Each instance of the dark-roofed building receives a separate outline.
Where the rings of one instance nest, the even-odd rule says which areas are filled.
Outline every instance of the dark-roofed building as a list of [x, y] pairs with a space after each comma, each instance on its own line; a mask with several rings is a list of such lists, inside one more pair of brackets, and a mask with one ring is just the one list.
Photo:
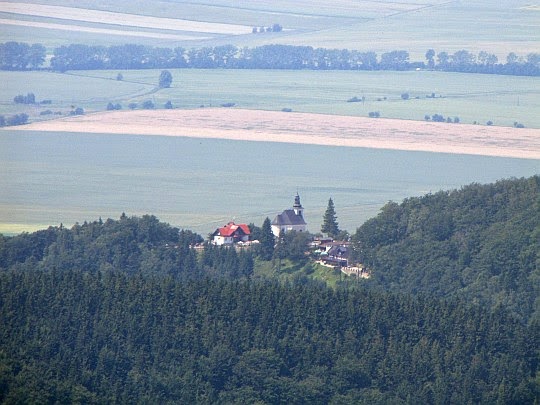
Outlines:
[[277, 238], [281, 232], [286, 233], [291, 231], [304, 232], [307, 230], [307, 224], [305, 221], [303, 212], [304, 210], [300, 202], [300, 198], [297, 193], [292, 209], [285, 210], [280, 214], [278, 214], [272, 222], [272, 232]]

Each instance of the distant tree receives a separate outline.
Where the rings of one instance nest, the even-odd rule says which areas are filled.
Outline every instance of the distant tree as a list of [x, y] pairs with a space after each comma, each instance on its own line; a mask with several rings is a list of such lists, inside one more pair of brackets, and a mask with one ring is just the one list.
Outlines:
[[162, 88], [168, 88], [170, 87], [173, 80], [172, 74], [167, 70], [163, 70], [160, 75], [159, 80], [159, 87]]
[[118, 81], [122, 81], [123, 79], [123, 75], [122, 73], [118, 73], [116, 77], [117, 82]]
[[256, 34], [257, 32], [258, 34], [258, 28], [257, 27], [253, 27], [252, 29], [252, 33]]
[[455, 118], [454, 116], [453, 122], [456, 123], [460, 123], [460, 118], [456, 116]]
[[167, 109], [172, 109], [173, 107], [172, 103], [170, 100], [168, 101], [164, 104], [164, 108]]
[[515, 64], [519, 62], [519, 58], [518, 57], [514, 52], [510, 52], [507, 56], [506, 60], [507, 64], [511, 64], [509, 65]]
[[429, 49], [426, 53], [425, 56], [428, 62], [428, 64], [427, 65], [429, 69], [433, 69], [435, 66], [434, 58], [435, 56], [435, 52], [433, 49]]
[[380, 68], [388, 70], [406, 70], [409, 66], [409, 52], [402, 50], [398, 51], [392, 51], [381, 55]]
[[0, 115], [0, 127], [2, 127], [6, 126], [6, 120], [4, 116], [2, 115]]
[[10, 41], [0, 45], [0, 68], [3, 70], [24, 70], [28, 64], [28, 54], [30, 47], [27, 43], [19, 43], [14, 41]]
[[426, 121], [430, 121], [431, 120], [431, 116], [427, 114], [424, 116], [424, 120]]
[[527, 63], [533, 66], [538, 67], [540, 66], [540, 54], [538, 53], [529, 53], [527, 56]]
[[109, 102], [107, 106], [107, 110], [121, 110], [122, 107], [120, 103], [115, 103]]
[[380, 112], [376, 111], [372, 111], [374, 112], [369, 112], [368, 115], [370, 118], [379, 118], [380, 116]]
[[32, 44], [28, 50], [27, 57], [27, 63], [32, 69], [36, 69], [42, 65], [45, 61], [46, 51], [45, 47], [41, 44]]
[[131, 102], [133, 103], [129, 103], [128, 106], [128, 108], [132, 110], [136, 109], [138, 107], [137, 103]]
[[401, 97], [403, 100], [408, 100], [410, 97], [409, 93], [403, 93], [402, 92]]
[[259, 246], [258, 253], [262, 260], [271, 260], [274, 253], [275, 239], [274, 235], [272, 231], [270, 219], [267, 216], [262, 225], [260, 233]]
[[18, 95], [15, 97], [14, 98], [14, 102], [18, 104], [35, 104], [35, 95], [32, 93], [28, 93], [26, 96], [22, 95]]
[[28, 121], [28, 115], [24, 113], [19, 113], [21, 114], [16, 114], [7, 118], [6, 123], [7, 126], [11, 126], [20, 125], [26, 124]]
[[282, 26], [279, 24], [276, 23], [272, 25], [272, 31], [275, 32], [281, 32], [282, 30]]
[[493, 121], [490, 120], [486, 122], [487, 127], [488, 126], [492, 126], [493, 125]]
[[444, 69], [448, 66], [450, 58], [447, 52], [441, 52], [437, 54], [438, 63], [439, 65], [439, 69]]
[[155, 106], [152, 100], [147, 100], [143, 102], [142, 107], [145, 109], [154, 109], [155, 107]]
[[77, 107], [71, 111], [70, 112], [69, 114], [72, 115], [83, 115], [84, 113], [84, 109], [80, 107]]
[[323, 223], [321, 227], [321, 232], [328, 234], [331, 237], [336, 237], [339, 233], [339, 228], [333, 200], [330, 197], [323, 219]]

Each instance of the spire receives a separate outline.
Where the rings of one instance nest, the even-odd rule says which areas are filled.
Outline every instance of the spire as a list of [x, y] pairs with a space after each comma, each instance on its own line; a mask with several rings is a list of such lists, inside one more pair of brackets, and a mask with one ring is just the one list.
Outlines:
[[295, 197], [295, 201], [293, 207], [294, 208], [302, 208], [300, 201], [300, 197], [298, 193], [297, 193]]
[[295, 197], [294, 206], [293, 204], [293, 209], [296, 215], [302, 216], [303, 214], [303, 208], [300, 201], [300, 197], [298, 193], [297, 193]]

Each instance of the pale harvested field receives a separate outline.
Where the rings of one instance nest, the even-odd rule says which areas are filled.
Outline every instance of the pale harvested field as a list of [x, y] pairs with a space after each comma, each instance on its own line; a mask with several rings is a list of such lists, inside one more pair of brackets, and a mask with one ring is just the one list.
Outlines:
[[123, 26], [180, 31], [186, 31], [234, 35], [250, 33], [252, 28], [251, 26], [206, 22], [138, 15], [71, 7], [57, 6], [11, 2], [0, 2], [0, 12], [41, 17], [61, 19], [76, 21]]
[[429, 122], [302, 113], [292, 113], [220, 108], [202, 108], [195, 110], [147, 110], [106, 112], [35, 123], [18, 127], [10, 127], [9, 130], [24, 130], [66, 132], [176, 136], [254, 141], [277, 142], [323, 145], [450, 153], [535, 159], [540, 159], [540, 130], [536, 129], [440, 123]]
[[131, 37], [147, 38], [176, 40], [180, 41], [185, 40], [197, 40], [208, 39], [209, 37], [191, 35], [171, 34], [152, 32], [136, 31], [86, 27], [82, 26], [67, 24], [48, 23], [38, 22], [34, 22], [23, 20], [16, 20], [0, 19], [0, 25], [11, 25], [27, 27], [51, 29], [74, 32], [81, 32], [94, 33], [108, 35], [117, 35]]

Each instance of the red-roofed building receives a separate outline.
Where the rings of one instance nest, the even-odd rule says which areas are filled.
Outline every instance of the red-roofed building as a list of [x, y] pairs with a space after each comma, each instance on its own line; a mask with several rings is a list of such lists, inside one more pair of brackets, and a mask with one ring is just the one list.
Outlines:
[[239, 242], [247, 242], [250, 236], [250, 232], [249, 227], [245, 224], [236, 224], [233, 222], [229, 222], [228, 224], [220, 228], [216, 229], [212, 235], [213, 241], [216, 245], [230, 245]]

